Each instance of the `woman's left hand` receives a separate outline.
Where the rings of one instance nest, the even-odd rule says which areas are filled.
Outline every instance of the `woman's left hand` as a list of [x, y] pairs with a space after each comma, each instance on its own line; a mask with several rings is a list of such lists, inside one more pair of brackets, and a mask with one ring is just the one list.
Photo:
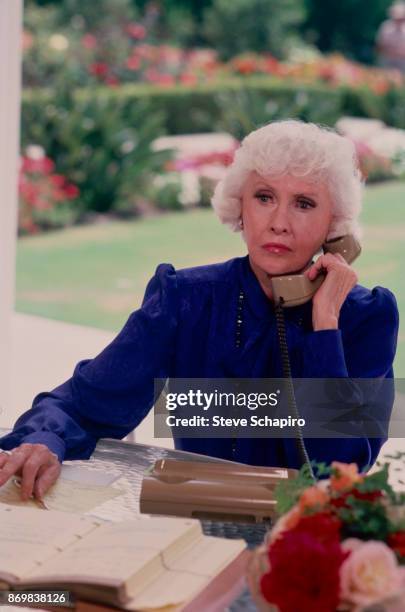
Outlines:
[[357, 274], [340, 254], [334, 254], [328, 253], [319, 257], [315, 263], [305, 271], [305, 275], [311, 280], [315, 279], [321, 271], [326, 273], [326, 277], [322, 284], [313, 297], [313, 308], [312, 313], [313, 327], [314, 331], [330, 329], [338, 329], [338, 322], [341, 307], [350, 291], [356, 284], [358, 280]]

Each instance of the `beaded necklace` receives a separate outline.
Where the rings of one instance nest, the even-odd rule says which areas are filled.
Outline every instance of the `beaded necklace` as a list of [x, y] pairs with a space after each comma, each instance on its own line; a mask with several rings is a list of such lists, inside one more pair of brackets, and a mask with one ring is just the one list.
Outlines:
[[243, 318], [242, 319], [243, 309], [243, 305], [245, 296], [243, 290], [240, 290], [238, 297], [237, 311], [236, 328], [235, 346], [238, 348], [241, 346], [241, 337]]

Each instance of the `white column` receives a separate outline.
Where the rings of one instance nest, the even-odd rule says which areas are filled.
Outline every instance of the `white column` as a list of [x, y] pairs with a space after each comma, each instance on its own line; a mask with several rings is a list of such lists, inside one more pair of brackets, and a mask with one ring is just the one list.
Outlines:
[[21, 76], [21, 39], [23, 0], [0, 0], [0, 420], [6, 415], [10, 394], [11, 319], [14, 308], [15, 262], [17, 202], [18, 157], [19, 153]]

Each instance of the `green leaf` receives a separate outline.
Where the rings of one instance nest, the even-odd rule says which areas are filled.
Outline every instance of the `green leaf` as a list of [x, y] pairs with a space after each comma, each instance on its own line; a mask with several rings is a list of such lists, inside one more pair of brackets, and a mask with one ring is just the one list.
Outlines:
[[[277, 502], [277, 511], [279, 514], [283, 514], [289, 511], [297, 502], [303, 491], [314, 484], [313, 479], [307, 463], [300, 468], [297, 478], [285, 481], [281, 481], [275, 488], [274, 492], [274, 496]], [[318, 466], [320, 466], [321, 471], [325, 472], [328, 469], [325, 463], [319, 464], [315, 462], [311, 462], [311, 464], [318, 472]]]

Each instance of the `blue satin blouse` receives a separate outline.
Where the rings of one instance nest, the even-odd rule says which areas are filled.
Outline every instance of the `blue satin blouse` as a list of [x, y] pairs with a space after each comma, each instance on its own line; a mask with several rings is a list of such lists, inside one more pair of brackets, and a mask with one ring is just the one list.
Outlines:
[[[142, 306], [132, 314], [119, 334], [96, 358], [79, 361], [71, 378], [50, 392], [43, 392], [35, 397], [32, 408], [19, 417], [12, 431], [0, 439], [0, 448], [9, 450], [24, 442], [45, 444], [62, 459], [89, 459], [99, 438], [123, 438], [137, 426], [153, 406], [154, 378], [200, 378], [213, 377], [270, 378], [283, 377], [273, 305], [263, 291], [246, 256], [215, 264], [177, 270], [170, 264], [160, 264], [147, 286]], [[338, 330], [312, 331], [312, 302], [285, 310], [286, 328], [292, 375], [301, 378], [393, 378], [393, 364], [396, 348], [399, 318], [395, 298], [389, 290], [378, 286], [371, 290], [357, 284], [346, 298], [341, 310]], [[255, 465], [297, 468], [301, 464], [293, 438], [263, 439], [239, 438], [234, 445], [231, 439], [175, 438], [176, 448]], [[361, 469], [373, 464], [386, 437], [384, 433], [380, 437], [365, 437], [326, 439], [306, 438], [306, 446], [310, 459], [329, 463], [334, 460], [357, 463]], [[236, 339], [238, 296], [242, 289], [244, 293], [243, 318], [239, 347]], [[387, 397], [386, 414], [391, 413], [393, 398]]]

